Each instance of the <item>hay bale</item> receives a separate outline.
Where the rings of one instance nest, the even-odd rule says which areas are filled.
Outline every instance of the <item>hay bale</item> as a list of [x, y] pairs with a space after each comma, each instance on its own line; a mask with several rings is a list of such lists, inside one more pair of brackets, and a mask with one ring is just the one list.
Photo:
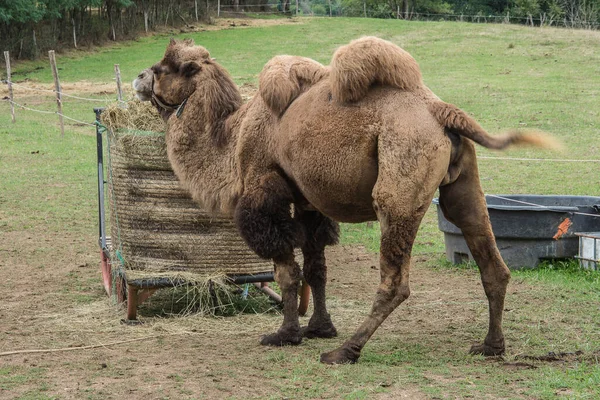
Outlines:
[[127, 103], [125, 108], [119, 104], [112, 104], [106, 107], [101, 116], [101, 121], [109, 130], [126, 129], [154, 132], [166, 132], [166, 124], [160, 116], [155, 107], [149, 102], [142, 102], [138, 100], [134, 100]]
[[136, 124], [157, 128], [155, 122], [149, 121], [147, 110], [141, 110], [145, 117], [130, 115], [140, 111], [140, 107], [133, 107], [116, 110], [114, 106], [104, 113], [103, 122], [111, 128], [109, 135], [109, 193], [111, 233], [114, 251], [120, 251], [115, 256], [123, 262], [127, 280], [169, 276], [186, 277], [193, 282], [199, 276], [214, 276], [219, 274], [236, 275], [247, 275], [274, 271], [272, 262], [260, 259], [247, 246], [237, 232], [234, 222], [229, 218], [208, 214], [201, 210], [180, 185], [168, 161], [164, 133], [130, 128]]

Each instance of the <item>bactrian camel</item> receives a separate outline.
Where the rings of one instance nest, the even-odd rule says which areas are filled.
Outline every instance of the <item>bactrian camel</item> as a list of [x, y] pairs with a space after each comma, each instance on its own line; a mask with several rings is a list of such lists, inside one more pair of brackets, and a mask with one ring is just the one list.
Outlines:
[[[170, 42], [162, 60], [141, 74], [133, 84], [141, 99], [151, 99], [168, 124], [166, 139], [169, 159], [179, 180], [204, 209], [233, 216], [242, 237], [257, 255], [274, 261], [276, 281], [281, 288], [283, 301], [283, 323], [277, 332], [262, 337], [261, 345], [298, 345], [304, 338], [333, 338], [337, 333], [326, 307], [326, 263], [323, 249], [338, 242], [338, 222], [352, 223], [379, 220], [381, 228], [380, 265], [381, 280], [370, 313], [353, 336], [336, 349], [320, 356], [323, 363], [356, 363], [365, 344], [388, 315], [410, 295], [409, 276], [411, 251], [419, 224], [439, 187], [440, 205], [446, 218], [460, 227], [478, 265], [489, 306], [489, 330], [482, 344], [474, 345], [469, 352], [489, 356], [504, 353], [505, 341], [501, 325], [505, 294], [510, 274], [496, 247], [479, 178], [474, 142], [487, 148], [503, 149], [512, 144], [550, 145], [550, 139], [540, 134], [515, 132], [493, 137], [457, 106], [443, 102], [424, 85], [418, 64], [408, 53], [390, 42], [367, 36], [337, 49], [328, 68], [308, 58], [279, 55], [267, 63], [259, 77], [259, 94], [245, 104], [229, 74], [210, 55], [206, 49], [188, 40]], [[314, 312], [306, 327], [300, 327], [297, 308], [298, 285], [303, 275], [312, 289]], [[305, 259], [302, 270], [294, 260], [294, 248], [300, 248]]]

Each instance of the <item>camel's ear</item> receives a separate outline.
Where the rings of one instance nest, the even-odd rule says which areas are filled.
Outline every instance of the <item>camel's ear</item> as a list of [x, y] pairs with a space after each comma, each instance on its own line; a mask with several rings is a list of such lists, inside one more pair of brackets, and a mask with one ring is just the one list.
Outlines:
[[193, 62], [187, 62], [182, 64], [180, 70], [182, 75], [188, 78], [190, 78], [201, 70], [201, 66], [195, 62], [191, 61]]
[[173, 46], [176, 45], [176, 40], [173, 38], [171, 38], [170, 41], [169, 46]]

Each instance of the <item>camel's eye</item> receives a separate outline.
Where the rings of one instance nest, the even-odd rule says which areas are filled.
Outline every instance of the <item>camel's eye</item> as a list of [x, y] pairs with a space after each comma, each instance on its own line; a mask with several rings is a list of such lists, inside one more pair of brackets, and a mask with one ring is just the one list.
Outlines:
[[164, 72], [161, 66], [157, 65], [155, 65], [151, 67], [153, 74], [158, 75], [159, 75]]

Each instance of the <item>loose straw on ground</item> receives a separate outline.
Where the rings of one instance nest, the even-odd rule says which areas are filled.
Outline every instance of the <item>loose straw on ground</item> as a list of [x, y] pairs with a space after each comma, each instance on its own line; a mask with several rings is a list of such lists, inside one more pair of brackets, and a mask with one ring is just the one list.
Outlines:
[[[154, 336], [149, 336], [121, 341], [112, 342], [104, 344], [90, 345], [86, 346], [72, 347], [59, 348], [51, 349], [40, 349], [20, 350], [4, 352], [0, 353], [0, 357], [4, 356], [24, 354], [43, 353], [51, 353], [71, 351], [92, 349], [96, 348], [113, 346], [123, 344], [151, 339], [164, 337], [165, 335], [152, 335]], [[174, 333], [166, 336], [174, 336], [184, 334], [182, 333]]]

